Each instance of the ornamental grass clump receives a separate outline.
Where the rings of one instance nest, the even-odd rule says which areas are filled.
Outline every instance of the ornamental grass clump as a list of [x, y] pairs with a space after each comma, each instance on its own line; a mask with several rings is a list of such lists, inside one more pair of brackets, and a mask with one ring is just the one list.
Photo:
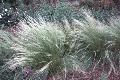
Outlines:
[[[113, 73], [118, 74], [117, 68], [118, 70], [119, 68], [119, 63], [117, 63], [119, 60], [119, 19], [111, 19], [109, 25], [103, 24], [102, 22], [98, 21], [92, 17], [92, 15], [84, 13], [85, 14], [84, 19], [80, 20], [73, 19], [71, 25], [69, 24], [67, 20], [63, 20], [63, 21], [65, 25], [61, 25], [54, 22], [47, 22], [43, 20], [44, 19], [39, 16], [35, 19], [28, 16], [27, 17], [27, 22], [23, 21], [22, 25], [24, 29], [19, 33], [16, 34], [18, 35], [16, 39], [19, 45], [26, 50], [25, 51], [25, 56], [27, 57], [26, 62], [31, 66], [33, 70], [38, 70], [43, 71], [47, 69], [48, 71], [48, 80], [51, 80], [51, 77], [54, 77], [54, 79], [58, 80], [57, 77], [60, 76], [62, 80], [63, 78], [69, 80], [70, 78], [71, 77], [67, 77], [67, 73], [70, 76], [68, 73], [72, 71], [74, 75], [78, 72], [81, 74], [78, 74], [83, 76], [78, 79], [83, 79], [87, 77], [89, 77], [89, 79], [100, 79], [101, 75], [105, 73], [109, 76]], [[65, 74], [64, 75], [64, 76], [61, 75]]]
[[[87, 59], [85, 58], [90, 59], [95, 61], [99, 61], [101, 58], [102, 60], [105, 55], [105, 53], [107, 46], [110, 44], [107, 42], [111, 41], [111, 36], [108, 30], [107, 31], [108, 27], [108, 26], [103, 24], [95, 19], [89, 15], [86, 15], [85, 20], [83, 21], [79, 21], [74, 19], [73, 22], [74, 25], [76, 25], [72, 27], [76, 27], [74, 32], [73, 30], [72, 33], [74, 37], [73, 39], [74, 45], [74, 47], [75, 49], [73, 49], [77, 55], [78, 55], [80, 59]], [[76, 48], [78, 50], [75, 50]]]
[[[85, 20], [81, 21], [79, 21], [75, 19], [73, 20], [71, 28], [73, 29], [69, 32], [69, 37], [71, 37], [69, 52], [69, 55], [75, 56], [75, 55], [77, 56], [72, 58], [76, 59], [75, 62], [76, 62], [80, 65], [78, 67], [81, 69], [77, 69], [77, 71], [72, 70], [72, 72], [69, 69], [66, 73], [56, 74], [53, 78], [49, 78], [49, 80], [53, 80], [65, 79], [69, 80], [70, 79], [76, 79], [76, 77], [74, 76], [78, 75], [77, 78], [78, 79], [89, 79], [87, 80], [93, 79], [91, 80], [97, 79], [101, 79], [116, 80], [114, 79], [119, 80], [120, 73], [119, 72], [119, 36], [119, 17], [115, 18], [111, 18], [111, 20], [109, 20], [109, 26], [98, 21], [92, 17], [92, 16], [85, 13]], [[63, 74], [66, 74], [67, 76], [66, 78]], [[69, 75], [69, 70], [70, 72], [70, 74]], [[82, 73], [80, 72], [83, 71]], [[71, 75], [72, 77], [69, 76]]]
[[22, 31], [19, 36], [19, 44], [23, 46], [26, 50], [26, 55], [28, 58], [27, 62], [31, 64], [29, 65], [31, 65], [33, 69], [40, 69], [44, 67], [44, 66], [49, 64], [49, 73], [52, 74], [57, 72], [62, 69], [64, 65], [63, 66], [63, 61], [64, 59], [68, 54], [67, 50], [69, 46], [68, 47], [66, 40], [65, 41], [66, 37], [66, 35], [65, 34], [59, 26], [53, 23], [48, 23], [41, 19], [41, 22], [38, 22], [29, 18], [30, 19], [30, 23], [28, 20], [28, 24], [24, 24], [24, 27], [26, 27], [25, 31]]
[[[86, 21], [80, 21], [74, 20], [73, 24], [77, 24], [77, 28], [75, 32], [73, 32], [74, 34], [73, 42], [75, 43], [74, 46], [73, 51], [79, 56], [80, 62], [81, 60], [83, 64], [83, 68], [89, 69], [88, 70], [90, 71], [91, 68], [93, 72], [96, 68], [100, 68], [102, 69], [102, 73], [104, 73], [108, 75], [111, 80], [113, 74], [118, 76], [119, 74], [119, 48], [120, 50], [119, 43], [119, 17], [115, 18], [111, 18], [111, 20], [109, 20], [109, 26], [98, 21], [93, 18], [89, 15], [86, 15], [85, 20]], [[86, 67], [87, 64], [87, 68]], [[75, 46], [76, 45], [78, 46]], [[77, 49], [79, 50], [76, 50]], [[75, 52], [76, 51], [78, 52]]]

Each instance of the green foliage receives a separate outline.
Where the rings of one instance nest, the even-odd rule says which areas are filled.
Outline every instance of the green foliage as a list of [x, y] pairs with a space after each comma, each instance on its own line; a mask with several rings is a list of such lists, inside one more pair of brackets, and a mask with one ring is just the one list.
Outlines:
[[72, 6], [69, 5], [64, 3], [62, 3], [58, 4], [55, 8], [54, 15], [55, 20], [59, 21], [60, 20], [64, 20], [65, 17], [66, 19], [69, 20], [72, 18], [74, 10]]
[[56, 21], [61, 23], [62, 22], [63, 24], [63, 20], [66, 19], [70, 22], [71, 22], [73, 18], [78, 19], [83, 18], [83, 13], [82, 15], [81, 9], [79, 10], [76, 9], [67, 3], [61, 2], [55, 6], [52, 6], [48, 4], [45, 4], [41, 5], [39, 9], [34, 10], [30, 10], [30, 12], [28, 12], [28, 15], [34, 18], [37, 17], [38, 14], [42, 16], [46, 21], [52, 22]]
[[14, 26], [19, 22], [19, 18], [18, 13], [14, 11], [14, 9], [9, 5], [11, 4], [6, 3], [2, 4], [4, 3], [0, 3], [0, 8], [1, 6], [0, 11], [0, 29], [6, 29]]
[[[66, 20], [62, 21], [66, 24], [63, 26], [62, 26], [59, 24], [48, 22], [46, 22], [41, 18], [39, 16], [37, 17], [38, 19], [35, 18], [35, 19], [28, 17], [27, 20], [27, 24], [21, 24], [26, 27], [25, 28], [23, 32], [21, 33], [19, 38], [20, 42], [18, 41], [21, 46], [23, 46], [24, 49], [26, 49], [26, 55], [28, 59], [28, 61], [33, 68], [34, 69], [40, 69], [49, 64], [48, 70], [49, 68], [49, 74], [53, 74], [59, 72], [59, 70], [61, 70], [66, 69], [64, 68], [70, 69], [74, 67], [79, 67], [83, 69], [85, 69], [91, 66], [100, 65], [101, 62], [107, 59], [110, 63], [110, 65], [113, 69], [114, 65], [112, 61], [116, 58], [114, 54], [113, 48], [119, 49], [119, 45], [118, 42], [115, 43], [117, 44], [114, 44], [116, 40], [117, 41], [119, 41], [119, 26], [116, 22], [114, 25], [112, 24], [109, 26], [102, 23], [98, 21], [92, 17], [88, 14], [84, 13], [85, 15], [84, 19], [86, 20], [81, 21], [73, 19], [72, 25], [69, 25], [69, 24]], [[91, 64], [95, 62], [95, 64], [93, 65]], [[114, 56], [114, 58], [113, 57], [111, 56]], [[72, 66], [67, 66], [70, 65]]]
[[[86, 54], [82, 54], [84, 53], [87, 53], [88, 54], [87, 56], [91, 57], [95, 57], [94, 55], [96, 52], [100, 54], [102, 55], [102, 54], [105, 50], [105, 45], [107, 42], [108, 39], [109, 41], [109, 32], [106, 31], [107, 28], [106, 25], [101, 24], [103, 23], [100, 23], [93, 18], [89, 16], [88, 15], [85, 19], [87, 20], [85, 21], [78, 21], [77, 23], [78, 27], [73, 33], [74, 33], [74, 37], [76, 38], [73, 38], [73, 43], [74, 41], [76, 46], [73, 47], [79, 46], [76, 48], [80, 49], [82, 56]], [[72, 22], [75, 24], [77, 22]], [[97, 54], [96, 54], [97, 56], [96, 57], [99, 55]], [[100, 58], [100, 55], [99, 56], [98, 58]]]
[[53, 21], [54, 17], [53, 14], [54, 16], [54, 7], [53, 7], [48, 4], [43, 4], [38, 11], [37, 14], [39, 13], [44, 19], [45, 17], [45, 20], [49, 21]]
[[[48, 4], [44, 4], [39, 7], [41, 8], [34, 10], [32, 7], [30, 10], [26, 11], [29, 15], [33, 17], [33, 18], [28, 17], [26, 23], [21, 24], [24, 28], [18, 36], [17, 39], [18, 44], [23, 47], [26, 51], [26, 55], [27, 59], [27, 63], [32, 66], [32, 69], [38, 69], [42, 70], [45, 66], [46, 67], [48, 71], [50, 76], [55, 74], [58, 73], [63, 70], [77, 68], [86, 69], [92, 66], [100, 65], [98, 64], [100, 63], [104, 64], [103, 60], [104, 62], [107, 59], [110, 64], [110, 67], [115, 71], [116, 66], [118, 66], [117, 60], [118, 61], [119, 60], [120, 38], [119, 18], [117, 19], [111, 19], [111, 21], [107, 20], [106, 16], [107, 17], [111, 17], [108, 14], [109, 12], [100, 11], [101, 13], [94, 11], [92, 12], [96, 15], [93, 16], [98, 19], [106, 21], [106, 19], [109, 23], [109, 26], [98, 21], [89, 15], [89, 11], [84, 13], [84, 9], [76, 9], [69, 5], [70, 4], [63, 3], [59, 3], [59, 4], [55, 6], [51, 6]], [[14, 50], [11, 50], [11, 41], [12, 43], [11, 36], [7, 32], [0, 30], [0, 66], [3, 66], [14, 53]], [[15, 15], [12, 19], [12, 11], [4, 11], [4, 9], [10, 8], [10, 4], [5, 3], [6, 7], [1, 11], [3, 11], [1, 14], [3, 13], [2, 18], [0, 18], [0, 28], [4, 29], [7, 26], [13, 26], [10, 24], [13, 24], [20, 21], [17, 19]], [[25, 13], [20, 10], [25, 11], [24, 4], [19, 4], [22, 5], [18, 7], [20, 11], [19, 10], [20, 15]], [[55, 22], [61, 22], [65, 24], [64, 26], [60, 24], [54, 23]], [[41, 17], [45, 19], [45, 21], [41, 18]], [[13, 79], [13, 75], [11, 79], [12, 80]], [[10, 21], [12, 22], [8, 22], [8, 20]], [[5, 71], [5, 75], [7, 74]], [[4, 76], [1, 77], [4, 78]], [[95, 63], [94, 65], [92, 64]]]
[[106, 23], [109, 24], [109, 19], [113, 16], [115, 16], [119, 14], [119, 12], [114, 8], [109, 10], [104, 9], [94, 10], [95, 9], [91, 10], [91, 11], [94, 17], [100, 21], [103, 22], [105, 22], [106, 25]]
[[10, 57], [16, 52], [10, 48], [12, 43], [14, 42], [11, 40], [11, 38], [10, 34], [4, 31], [0, 30], [0, 59], [1, 65], [0, 66], [3, 66], [5, 63], [6, 62], [10, 59], [8, 58], [12, 58]]
[[[36, 21], [34, 24], [33, 22], [28, 25], [27, 25], [29, 29], [28, 33], [25, 36], [24, 34], [26, 33], [23, 33], [22, 37], [21, 35], [21, 39], [20, 43], [26, 50], [27, 48], [27, 54], [26, 54], [31, 61], [30, 62], [30, 63], [34, 70], [35, 69], [39, 69], [43, 67], [49, 63], [50, 63], [49, 68], [49, 74], [53, 74], [55, 72], [59, 72], [57, 71], [61, 70], [64, 65], [63, 64], [63, 60], [65, 56], [65, 55], [69, 54], [64, 51], [66, 51], [65, 40], [65, 36], [64, 32], [60, 28], [53, 24], [53, 25], [42, 22], [44, 23], [41, 26], [40, 24], [35, 27]], [[31, 25], [31, 28], [30, 27]]]
[[11, 38], [13, 37], [10, 35], [11, 34], [2, 30], [0, 30], [0, 80], [9, 80], [7, 79], [12, 80], [13, 80], [14, 76], [14, 74], [11, 70], [7, 70], [7, 67], [3, 65], [6, 65], [6, 61], [7, 63], [13, 55], [14, 53], [15, 55], [15, 51], [11, 49], [11, 45], [13, 42]]
[[116, 20], [116, 18], [112, 18], [109, 22], [110, 23], [109, 26], [102, 23], [93, 18], [89, 15], [85, 15], [88, 17], [85, 17], [85, 21], [80, 21], [74, 20], [74, 22], [73, 22], [77, 28], [74, 29], [76, 30], [72, 32], [73, 40], [73, 49], [71, 49], [71, 53], [73, 53], [77, 54], [77, 57], [78, 55], [80, 62], [81, 60], [84, 67], [85, 69], [86, 64], [90, 63], [89, 64], [88, 66], [87, 64], [87, 68], [91, 66], [93, 66], [95, 68], [97, 66], [103, 65], [104, 67], [104, 65], [107, 61], [109, 65], [108, 67], [114, 71], [116, 74], [116, 69], [119, 65], [118, 60], [119, 62], [119, 48], [120, 50], [119, 41], [119, 35], [120, 37], [119, 33], [120, 29], [119, 22], [119, 16]]

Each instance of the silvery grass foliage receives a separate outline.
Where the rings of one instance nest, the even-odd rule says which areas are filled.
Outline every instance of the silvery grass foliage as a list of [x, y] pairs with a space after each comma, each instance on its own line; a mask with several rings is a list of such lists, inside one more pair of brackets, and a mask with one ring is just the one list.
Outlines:
[[[76, 58], [81, 66], [79, 66], [79, 67], [84, 70], [93, 68], [92, 69], [92, 71], [95, 71], [96, 68], [102, 68], [102, 73], [99, 74], [107, 73], [107, 76], [104, 76], [104, 80], [105, 79], [108, 77], [112, 79], [113, 80], [112, 77], [114, 75], [110, 75], [112, 74], [119, 75], [119, 35], [119, 21], [120, 21], [119, 17], [115, 18], [112, 18], [108, 21], [110, 22], [109, 26], [98, 21], [91, 16], [93, 15], [87, 14], [85, 12], [85, 21], [79, 21], [75, 19], [73, 21], [73, 26], [70, 28], [74, 28], [70, 31], [69, 36], [73, 37], [70, 43], [73, 43], [70, 46], [70, 52], [69, 52], [73, 57], [73, 55], [77, 55], [78, 56], [73, 58]], [[93, 77], [92, 79], [97, 79], [97, 77]], [[56, 80], [59, 76], [57, 74]], [[101, 78], [103, 79], [103, 75], [100, 76], [102, 76]], [[97, 71], [96, 75], [98, 73]], [[62, 76], [61, 80], [63, 78]], [[68, 24], [67, 27], [69, 26]]]
[[9, 57], [15, 52], [13, 50], [13, 53], [11, 47], [10, 49], [12, 42], [13, 44], [12, 38], [11, 40], [11, 36], [8, 32], [1, 30], [0, 31], [0, 53], [1, 57], [0, 55], [1, 58], [0, 59], [4, 61], [3, 62], [5, 61], [6, 62]]
[[11, 50], [12, 43], [13, 45], [12, 37], [8, 32], [1, 30], [0, 31], [0, 80], [6, 80], [10, 79], [8, 80], [13, 80], [14, 77], [14, 73], [10, 70], [7, 68], [9, 67], [6, 63], [10, 60], [13, 55], [14, 53], [15, 55], [15, 52], [12, 48]]
[[[100, 22], [93, 18], [91, 14], [86, 14], [90, 12], [88, 11], [84, 11], [85, 17], [84, 15], [85, 20], [79, 20], [73, 19], [72, 24], [71, 26], [66, 19], [63, 22], [65, 23], [64, 27], [62, 24], [62, 26], [58, 24], [44, 21], [38, 14], [38, 18], [32, 18], [28, 16], [27, 17], [27, 22], [23, 21], [22, 27], [23, 26], [24, 27], [23, 31], [20, 32], [20, 35], [18, 32], [18, 36], [16, 39], [17, 43], [25, 49], [25, 56], [27, 57], [26, 62], [30, 65], [31, 65], [33, 70], [40, 70], [40, 72], [41, 72], [47, 69], [48, 70], [48, 74], [49, 76], [54, 75], [62, 71], [73, 70], [77, 70], [81, 71], [85, 74], [86, 69], [91, 69], [91, 67], [93, 71], [98, 67], [103, 68], [103, 72], [107, 72], [108, 76], [113, 70], [117, 75], [117, 69], [119, 69], [119, 23], [119, 19], [112, 19], [110, 20], [110, 24], [109, 26]], [[108, 72], [107, 70], [105, 70], [105, 69], [107, 63]], [[66, 80], [66, 75], [65, 78]]]
[[[13, 37], [12, 32], [11, 33], [4, 30], [0, 30], [0, 80], [17, 80], [21, 80], [22, 76], [24, 77], [24, 75], [21, 76], [21, 78], [17, 77], [17, 79], [15, 79], [15, 77], [23, 73], [22, 70], [22, 66], [19, 64], [21, 64], [20, 62], [24, 63], [23, 62], [22, 59], [25, 57], [21, 55], [23, 54], [19, 54], [22, 52], [19, 52], [20, 48], [20, 46], [18, 51], [17, 48], [15, 45], [15, 43], [13, 39], [14, 35]], [[15, 51], [13, 48], [12, 48], [13, 46], [16, 47]]]
[[[71, 29], [67, 20], [64, 21], [66, 26], [67, 27], [62, 27], [62, 26], [55, 23], [45, 22], [38, 14], [38, 18], [36, 19], [34, 19], [28, 16], [27, 18], [27, 22], [23, 21], [22, 27], [23, 25], [24, 29], [19, 33], [18, 34], [18, 38], [17, 36], [16, 40], [20, 46], [22, 46], [25, 51], [25, 56], [27, 57], [26, 61], [28, 64], [28, 65], [32, 66], [32, 69], [39, 70], [41, 71], [39, 72], [44, 72], [44, 71], [47, 67], [48, 73], [48, 75], [51, 76], [57, 73], [59, 73], [59, 71], [67, 70], [72, 69], [77, 69], [79, 65], [77, 62], [79, 61], [75, 58], [78, 56], [74, 55], [71, 55], [70, 51], [70, 47], [71, 43], [70, 42], [72, 37], [69, 37], [69, 33], [71, 30]], [[33, 75], [32, 79], [34, 77]]]
[[[99, 67], [103, 68], [103, 72], [107, 72], [109, 76], [110, 73], [111, 75], [111, 72], [118, 74], [119, 71], [116, 70], [119, 69], [119, 17], [115, 18], [113, 18], [110, 20], [108, 21], [110, 22], [109, 26], [98, 21], [92, 17], [91, 17], [92, 15], [84, 13], [86, 14], [85, 20], [87, 21], [79, 21], [74, 19], [73, 21], [73, 25], [75, 25], [71, 27], [73, 27], [75, 31], [72, 30], [73, 42], [72, 41], [73, 45], [74, 46], [70, 46], [73, 47], [69, 50], [71, 50], [71, 53], [75, 53], [78, 57], [79, 60], [82, 61], [82, 68], [84, 69], [92, 67], [94, 72], [95, 67], [96, 68]], [[107, 64], [107, 69], [105, 68], [106, 66]]]
[[[109, 76], [113, 70], [113, 73], [117, 74], [118, 76], [119, 72], [118, 74], [119, 70], [118, 72], [119, 66], [119, 35], [120, 37], [119, 32], [119, 21], [120, 21], [119, 17], [115, 18], [112, 18], [108, 21], [110, 22], [109, 26], [98, 21], [91, 17], [91, 15], [86, 15], [87, 17], [86, 16], [86, 21], [81, 22], [79, 21], [73, 20], [76, 21], [72, 23], [78, 23], [79, 25], [79, 26], [76, 32], [75, 31], [75, 36], [76, 34], [78, 35], [76, 40], [73, 42], [77, 41], [76, 45], [79, 45], [78, 46], [78, 50], [77, 55], [80, 56], [80, 60], [82, 60], [84, 64], [82, 65], [91, 64], [86, 66], [88, 67], [92, 66], [94, 71], [95, 67], [101, 66], [102, 68], [103, 66], [103, 72], [107, 72]], [[107, 64], [107, 69], [105, 68], [106, 66]], [[77, 47], [75, 45], [75, 47], [76, 49]], [[92, 61], [92, 62], [88, 62], [90, 61]], [[87, 61], [85, 60], [89, 60]], [[87, 62], [89, 63], [87, 63], [85, 62]], [[108, 68], [108, 72], [107, 70]]]
[[29, 61], [31, 65], [34, 68], [32, 69], [37, 69], [37, 68], [39, 69], [43, 67], [48, 64], [49, 64], [49, 68], [50, 72], [49, 73], [51, 74], [58, 71], [59, 70], [61, 70], [64, 65], [63, 64], [63, 60], [66, 54], [67, 55], [69, 54], [67, 53], [66, 52], [68, 47], [67, 46], [65, 39], [65, 34], [60, 27], [59, 27], [55, 24], [51, 23], [47, 23], [41, 19], [40, 21], [42, 22], [38, 22], [31, 18], [29, 18], [30, 22], [28, 20], [28, 24], [25, 24], [22, 26], [26, 27], [25, 31], [21, 32], [19, 36], [20, 36], [19, 43], [20, 44], [26, 49], [26, 54], [27, 52], [26, 56], [30, 59]]

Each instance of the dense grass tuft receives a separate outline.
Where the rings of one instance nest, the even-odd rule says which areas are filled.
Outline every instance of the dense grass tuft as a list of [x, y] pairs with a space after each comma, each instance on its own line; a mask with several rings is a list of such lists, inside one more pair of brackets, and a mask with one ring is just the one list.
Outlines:
[[54, 22], [48, 22], [44, 21], [39, 15], [36, 19], [27, 16], [27, 22], [23, 21], [22, 25], [24, 29], [19, 33], [21, 34], [18, 33], [17, 41], [25, 50], [25, 54], [27, 58], [27, 63], [31, 66], [33, 70], [39, 70], [43, 71], [45, 69], [49, 70], [48, 71], [48, 75], [51, 76], [59, 74], [61, 72], [65, 72], [65, 75], [67, 75], [67, 70], [69, 73], [69, 70], [78, 71], [82, 72], [84, 74], [93, 74], [92, 72], [98, 73], [99, 78], [101, 74], [106, 73], [107, 73], [109, 76], [111, 72], [117, 73], [117, 70], [119, 66], [118, 62], [119, 60], [119, 19], [112, 19], [108, 22], [111, 23], [108, 25], [94, 19], [91, 14], [87, 14], [85, 10], [83, 13], [85, 15], [83, 20], [79, 20], [73, 19], [71, 24], [68, 23], [70, 22], [66, 19], [63, 20], [64, 24], [65, 25], [58, 24]]

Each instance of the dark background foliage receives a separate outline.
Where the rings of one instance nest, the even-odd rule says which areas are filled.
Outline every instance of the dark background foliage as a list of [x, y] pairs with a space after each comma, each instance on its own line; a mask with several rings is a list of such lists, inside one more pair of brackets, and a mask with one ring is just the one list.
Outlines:
[[[59, 20], [63, 19], [65, 17], [70, 20], [70, 18], [78, 18], [76, 19], [82, 18], [78, 15], [82, 14], [80, 12], [80, 8], [84, 6], [86, 8], [90, 9], [93, 13], [94, 16], [101, 21], [104, 20], [104, 21], [108, 20], [105, 18], [109, 18], [109, 16], [119, 15], [119, 9], [120, 1], [118, 0], [103, 0], [99, 1], [93, 0], [93, 3], [92, 1], [80, 0], [0, 0], [0, 28], [2, 29], [6, 29], [7, 27], [11, 27], [15, 25], [19, 22], [21, 18], [24, 18], [24, 14], [26, 14], [26, 13], [33, 17], [37, 11], [38, 12], [39, 12], [41, 16], [45, 18], [45, 19], [50, 21]], [[74, 2], [77, 1], [77, 3]], [[76, 8], [77, 10], [74, 9]], [[7, 8], [7, 12], [6, 10]], [[60, 4], [61, 3], [63, 4]]]

